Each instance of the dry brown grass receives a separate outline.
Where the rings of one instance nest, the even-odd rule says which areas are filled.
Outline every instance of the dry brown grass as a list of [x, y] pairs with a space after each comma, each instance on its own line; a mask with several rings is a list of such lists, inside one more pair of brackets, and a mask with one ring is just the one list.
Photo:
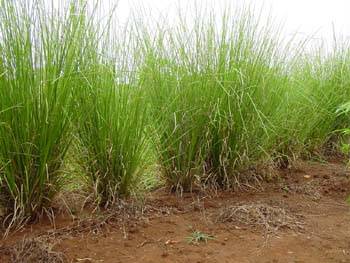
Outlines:
[[52, 244], [41, 239], [37, 238], [35, 239], [24, 239], [7, 250], [9, 254], [11, 263], [65, 263], [65, 258], [63, 254], [52, 250], [53, 246]]
[[282, 189], [288, 192], [289, 193], [296, 194], [300, 194], [305, 196], [315, 201], [316, 201], [321, 199], [322, 195], [320, 191], [320, 187], [317, 182], [313, 181], [311, 181], [304, 184], [291, 184], [283, 186]]
[[303, 224], [301, 220], [300, 216], [294, 215], [292, 213], [281, 207], [271, 205], [262, 203], [253, 203], [249, 204], [241, 204], [229, 206], [223, 208], [219, 210], [219, 213], [215, 215], [215, 221], [225, 223], [229, 222], [247, 225], [253, 227], [263, 228], [267, 233], [273, 233], [282, 228], [285, 228], [295, 230], [299, 230], [303, 229]]

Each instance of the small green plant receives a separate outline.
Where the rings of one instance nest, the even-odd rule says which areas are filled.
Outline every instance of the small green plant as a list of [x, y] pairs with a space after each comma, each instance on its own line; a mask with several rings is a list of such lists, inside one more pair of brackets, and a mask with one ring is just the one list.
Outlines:
[[343, 154], [348, 155], [350, 152], [350, 144], [348, 143], [343, 143], [340, 145], [340, 149]]
[[191, 233], [191, 235], [186, 238], [187, 242], [190, 244], [200, 244], [198, 243], [203, 242], [207, 243], [210, 239], [211, 240], [215, 239], [215, 237], [211, 235], [204, 233], [200, 231], [195, 230], [195, 231]]
[[350, 194], [346, 199], [346, 203], [350, 205]]

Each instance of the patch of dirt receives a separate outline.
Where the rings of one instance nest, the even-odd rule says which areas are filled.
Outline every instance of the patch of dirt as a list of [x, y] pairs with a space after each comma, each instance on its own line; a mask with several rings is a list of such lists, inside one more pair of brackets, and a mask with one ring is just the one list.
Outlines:
[[[299, 162], [290, 169], [280, 170], [280, 176], [276, 182], [263, 184], [263, 191], [227, 192], [219, 192], [214, 196], [208, 196], [203, 193], [184, 194], [181, 198], [161, 190], [152, 193], [142, 207], [130, 207], [124, 203], [112, 211], [91, 215], [90, 211], [78, 214], [73, 222], [62, 216], [57, 217], [53, 225], [47, 220], [34, 225], [28, 225], [19, 232], [11, 234], [7, 239], [1, 241], [0, 262], [39, 262], [41, 255], [57, 255], [65, 262], [99, 262], [108, 263], [129, 262], [156, 263], [193, 262], [197, 263], [254, 262], [270, 263], [283, 262], [315, 263], [324, 262], [350, 262], [350, 206], [345, 200], [350, 194], [350, 180], [349, 173], [345, 166], [339, 163], [324, 164]], [[16, 255], [31, 251], [31, 247], [39, 249], [39, 253], [30, 252], [38, 261], [26, 261], [26, 257], [20, 261], [15, 261], [11, 253], [16, 250]], [[29, 245], [24, 244], [39, 239], [41, 244]], [[188, 243], [189, 237], [196, 238], [200, 241]]]

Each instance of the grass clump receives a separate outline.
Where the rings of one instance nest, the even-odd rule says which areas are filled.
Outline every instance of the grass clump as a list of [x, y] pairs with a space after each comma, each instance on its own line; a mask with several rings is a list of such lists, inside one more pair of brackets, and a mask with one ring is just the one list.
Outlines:
[[71, 140], [70, 122], [74, 117], [72, 91], [78, 67], [78, 62], [82, 54], [84, 30], [82, 20], [84, 12], [84, 6], [71, 1], [66, 10], [56, 10], [52, 8], [48, 14], [41, 1], [0, 1], [0, 149], [0, 172], [1, 204], [6, 207], [10, 215], [8, 225], [26, 218], [33, 218], [50, 206], [50, 202], [62, 185], [60, 174], [63, 160]]
[[119, 198], [126, 198], [132, 195], [138, 195], [142, 189], [143, 176], [149, 156], [148, 139], [146, 135], [148, 113], [147, 106], [144, 102], [144, 93], [135, 84], [135, 76], [131, 68], [133, 64], [128, 55], [128, 49], [132, 49], [131, 44], [123, 46], [108, 35], [101, 35], [105, 42], [101, 47], [99, 42], [92, 43], [89, 49], [90, 54], [85, 65], [87, 66], [81, 86], [83, 87], [80, 96], [79, 110], [82, 116], [77, 126], [78, 151], [87, 180], [93, 190], [97, 204], [107, 206], [114, 203]]
[[141, 71], [141, 84], [147, 91], [157, 136], [156, 143], [165, 180], [172, 189], [188, 191], [195, 185], [202, 185], [210, 182], [222, 186], [235, 185], [234, 172], [262, 159], [275, 145], [278, 131], [274, 121], [280, 117], [275, 112], [281, 105], [287, 79], [279, 62], [277, 47], [269, 28], [260, 28], [248, 9], [235, 13], [235, 20], [225, 14], [218, 27], [213, 15], [208, 15], [209, 19], [196, 18], [193, 27], [188, 27], [182, 19], [179, 26], [170, 30], [160, 28], [158, 38], [144, 37], [146, 52], [144, 65]]
[[[143, 73], [143, 82], [150, 102], [151, 120], [154, 131], [157, 154], [161, 168], [162, 173], [167, 183], [173, 190], [186, 191], [191, 190], [195, 180], [205, 172], [204, 168], [205, 150], [207, 141], [206, 134], [207, 124], [209, 120], [210, 109], [205, 108], [206, 100], [200, 95], [202, 91], [197, 87], [192, 87], [190, 81], [184, 82], [182, 86], [177, 85], [177, 77], [171, 72], [164, 74], [156, 70], [163, 70], [158, 66], [168, 62], [172, 68], [171, 62], [153, 56], [147, 63], [147, 69]], [[157, 75], [157, 79], [154, 79], [155, 75]]]
[[348, 49], [345, 44], [342, 48], [336, 48], [328, 55], [323, 54], [319, 51], [312, 55], [309, 54], [305, 57], [298, 58], [298, 62], [292, 67], [291, 80], [292, 89], [288, 93], [289, 100], [285, 100], [287, 105], [284, 115], [289, 117], [285, 119], [284, 126], [289, 129], [284, 129], [284, 134], [285, 138], [293, 138], [295, 144], [288, 146], [295, 152], [300, 152], [318, 154], [322, 153], [322, 148], [328, 150], [335, 147], [329, 143], [337, 143], [337, 136], [334, 132], [347, 126], [349, 119], [349, 115], [340, 115], [337, 109], [342, 105], [348, 101], [350, 89], [350, 79], [349, 54]]

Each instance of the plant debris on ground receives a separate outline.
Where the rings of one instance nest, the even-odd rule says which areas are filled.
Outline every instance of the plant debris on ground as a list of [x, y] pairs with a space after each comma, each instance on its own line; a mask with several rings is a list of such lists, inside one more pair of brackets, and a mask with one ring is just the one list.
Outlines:
[[52, 251], [52, 244], [44, 240], [37, 238], [34, 239], [23, 239], [22, 241], [18, 242], [13, 246], [9, 248], [6, 248], [8, 254], [10, 258], [10, 263], [62, 263], [66, 262], [63, 254], [59, 252]]
[[215, 217], [215, 221], [225, 223], [229, 222], [234, 223], [247, 225], [253, 227], [258, 227], [264, 229], [268, 233], [274, 233], [278, 230], [282, 228], [286, 228], [294, 230], [299, 230], [303, 229], [303, 223], [300, 216], [295, 215], [290, 212], [284, 208], [263, 203], [252, 203], [250, 204], [244, 204], [228, 206], [221, 209]]

